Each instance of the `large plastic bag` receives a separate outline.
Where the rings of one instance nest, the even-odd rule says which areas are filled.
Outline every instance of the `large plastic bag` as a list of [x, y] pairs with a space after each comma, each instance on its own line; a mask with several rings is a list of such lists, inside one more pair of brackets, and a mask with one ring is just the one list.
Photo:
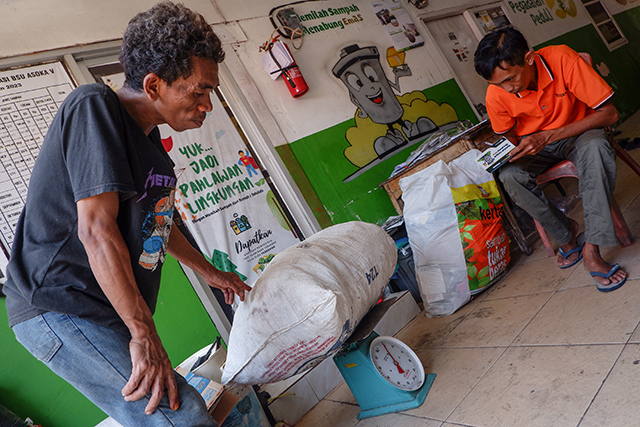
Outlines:
[[399, 184], [403, 192], [405, 226], [413, 252], [417, 279], [428, 316], [439, 316], [451, 314], [467, 302], [472, 294], [481, 290], [496, 280], [505, 271], [509, 261], [508, 240], [501, 223], [502, 206], [497, 187], [492, 175], [485, 171], [475, 160], [481, 153], [477, 150], [471, 150], [448, 164], [440, 161], [421, 171], [400, 180]]
[[268, 265], [236, 312], [229, 339], [228, 354], [222, 377], [223, 384], [233, 381], [244, 384], [260, 384], [280, 381], [310, 369], [337, 352], [363, 317], [376, 303], [394, 271], [397, 260], [397, 251], [393, 240], [382, 228], [374, 224], [355, 221], [326, 228], [302, 242], [279, 253]]

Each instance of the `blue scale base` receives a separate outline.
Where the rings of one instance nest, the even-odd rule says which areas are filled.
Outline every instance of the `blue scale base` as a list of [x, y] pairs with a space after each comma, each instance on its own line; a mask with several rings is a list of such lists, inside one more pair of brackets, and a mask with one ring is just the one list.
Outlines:
[[436, 376], [437, 375], [433, 373], [426, 376], [425, 382], [421, 388], [413, 392], [406, 392], [409, 398], [412, 394], [414, 395], [413, 399], [403, 402], [381, 406], [364, 410], [363, 408], [356, 418], [361, 419], [392, 413], [413, 409], [419, 407], [423, 404]]
[[342, 375], [362, 410], [356, 418], [361, 419], [417, 408], [423, 404], [436, 376], [434, 373], [426, 375], [424, 384], [418, 390], [406, 391], [393, 386], [380, 376], [369, 358], [369, 349], [371, 341], [378, 336], [374, 331], [368, 337], [358, 342], [350, 344], [340, 353], [333, 358]]

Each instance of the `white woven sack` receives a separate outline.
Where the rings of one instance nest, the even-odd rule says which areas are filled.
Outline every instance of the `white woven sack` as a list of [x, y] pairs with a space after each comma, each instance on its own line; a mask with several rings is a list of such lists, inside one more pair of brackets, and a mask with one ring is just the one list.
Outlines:
[[259, 277], [243, 303], [237, 308], [229, 338], [227, 359], [222, 376], [222, 383], [262, 384], [280, 381], [310, 369], [334, 354], [340, 348], [363, 317], [376, 303], [394, 271], [397, 260], [397, 252], [394, 242], [384, 230], [376, 225], [363, 222], [349, 222], [327, 228], [278, 254]]

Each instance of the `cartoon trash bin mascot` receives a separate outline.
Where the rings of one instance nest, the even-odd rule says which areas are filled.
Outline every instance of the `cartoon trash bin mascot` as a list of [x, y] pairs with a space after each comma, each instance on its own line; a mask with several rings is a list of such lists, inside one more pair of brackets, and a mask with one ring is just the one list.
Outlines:
[[[349, 90], [351, 100], [358, 108], [358, 116], [363, 119], [368, 117], [375, 123], [387, 125], [388, 129], [387, 134], [377, 138], [374, 143], [374, 149], [379, 158], [401, 147], [411, 140], [425, 135], [438, 128], [430, 119], [421, 116], [414, 124], [407, 120], [401, 120], [405, 110], [398, 100], [393, 90], [400, 91], [400, 87], [398, 83], [399, 77], [411, 75], [411, 71], [406, 64], [393, 68], [395, 82], [389, 81], [382, 67], [378, 49], [374, 46], [361, 48], [357, 45], [351, 45], [342, 49], [340, 60], [333, 66], [332, 73], [343, 82]], [[393, 126], [397, 124], [400, 129]]]

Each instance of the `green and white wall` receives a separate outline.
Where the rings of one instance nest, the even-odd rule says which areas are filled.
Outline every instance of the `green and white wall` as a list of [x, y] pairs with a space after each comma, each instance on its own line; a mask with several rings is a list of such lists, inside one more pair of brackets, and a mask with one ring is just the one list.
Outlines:
[[[268, 10], [283, 3], [270, 1], [255, 7], [245, 7], [229, 0], [217, 0], [219, 10], [242, 36], [230, 44], [279, 126], [273, 140], [278, 154], [288, 169], [322, 227], [350, 220], [362, 220], [380, 224], [396, 213], [380, 183], [386, 180], [396, 165], [404, 161], [419, 145], [411, 145], [395, 151], [352, 179], [344, 180], [361, 170], [348, 153], [355, 150], [346, 132], [359, 132], [363, 124], [344, 84], [332, 75], [332, 68], [340, 58], [341, 49], [349, 45], [376, 46], [381, 53], [381, 61], [389, 80], [393, 80], [393, 71], [384, 59], [386, 49], [392, 45], [390, 39], [376, 18], [369, 0], [356, 0], [305, 2], [294, 6], [297, 13], [310, 17], [303, 23], [308, 27], [321, 28], [305, 35], [301, 50], [291, 50], [310, 88], [308, 93], [296, 100], [290, 96], [283, 80], [271, 80], [261, 65], [259, 48], [274, 31], [268, 17]], [[627, 44], [610, 52], [595, 30], [585, 9], [579, 1], [543, 0], [531, 2], [500, 2], [510, 21], [524, 33], [535, 49], [550, 44], [566, 44], [577, 50], [591, 53], [598, 68], [617, 94], [614, 100], [623, 120], [640, 108], [640, 101], [636, 95], [640, 73], [640, 3], [624, 0], [602, 0], [628, 40]], [[431, 0], [425, 9], [417, 9], [402, 1], [425, 40], [425, 45], [406, 51], [404, 59], [413, 75], [400, 78], [398, 96], [409, 97], [421, 92], [422, 98], [415, 114], [432, 118], [439, 126], [454, 120], [478, 121], [450, 68], [421, 20], [449, 16], [487, 2]], [[376, 136], [385, 130], [369, 120], [364, 126]], [[348, 25], [336, 25], [340, 20]]]

